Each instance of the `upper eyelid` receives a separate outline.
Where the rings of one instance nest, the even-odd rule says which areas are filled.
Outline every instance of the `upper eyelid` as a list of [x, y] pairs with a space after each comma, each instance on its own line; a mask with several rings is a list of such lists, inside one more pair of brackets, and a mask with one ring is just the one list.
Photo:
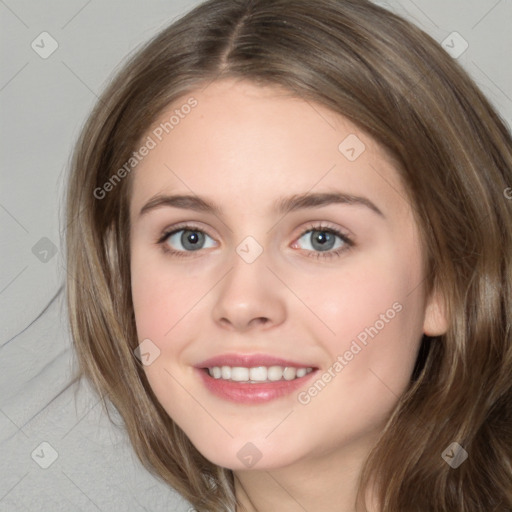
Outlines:
[[180, 231], [189, 229], [195, 231], [200, 231], [204, 233], [214, 239], [215, 237], [212, 236], [206, 228], [194, 225], [196, 224], [191, 222], [189, 223], [185, 223], [170, 227], [166, 228], [162, 231], [162, 237], [168, 237], [173, 234]]
[[[319, 228], [327, 230], [334, 230], [342, 232], [346, 231], [348, 237], [350, 232], [345, 228], [337, 227], [329, 225], [331, 223], [324, 221], [309, 221], [306, 227], [303, 226], [300, 230], [302, 235], [303, 234], [311, 230], [314, 230]], [[208, 228], [204, 228], [200, 226], [194, 222], [185, 222], [166, 228], [162, 229], [162, 234], [171, 234], [181, 230], [187, 229], [201, 231], [209, 235], [210, 236]]]
[[[341, 228], [328, 225], [325, 221], [311, 221], [307, 223], [307, 225], [302, 227], [297, 235], [294, 236], [294, 241], [298, 240], [311, 231], [334, 231], [336, 236], [346, 237], [350, 242], [354, 243], [355, 237], [352, 233], [344, 228]], [[216, 238], [208, 232], [208, 230], [198, 225], [194, 222], [185, 222], [182, 224], [178, 224], [172, 227], [163, 230], [161, 235], [158, 240], [158, 242], [164, 242], [172, 235], [180, 231], [187, 230], [202, 232], [217, 242]]]

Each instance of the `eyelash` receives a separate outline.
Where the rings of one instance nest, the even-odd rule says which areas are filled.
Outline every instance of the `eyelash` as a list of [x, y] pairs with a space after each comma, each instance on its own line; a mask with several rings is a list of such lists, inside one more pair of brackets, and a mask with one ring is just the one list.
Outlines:
[[[337, 229], [320, 223], [321, 224], [311, 224], [299, 235], [298, 240], [311, 231], [327, 232], [339, 237], [345, 244], [336, 250], [324, 251], [312, 251], [308, 250], [308, 257], [312, 257], [317, 259], [322, 258], [340, 257], [342, 253], [349, 250], [355, 245], [353, 240], [348, 236]], [[166, 242], [169, 237], [181, 231], [187, 231], [200, 232], [214, 238], [202, 229], [191, 224], [177, 226], [170, 230], [165, 231], [159, 238], [156, 244], [161, 246], [164, 253], [168, 254], [174, 257], [190, 257], [190, 254], [197, 251], [177, 251], [170, 249]]]

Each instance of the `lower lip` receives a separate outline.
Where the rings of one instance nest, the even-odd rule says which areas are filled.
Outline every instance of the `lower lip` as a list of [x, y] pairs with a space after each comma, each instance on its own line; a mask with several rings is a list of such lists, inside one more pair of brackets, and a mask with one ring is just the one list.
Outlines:
[[216, 379], [210, 376], [208, 372], [203, 369], [197, 369], [207, 389], [219, 397], [233, 402], [251, 404], [268, 402], [288, 395], [302, 387], [318, 370], [314, 370], [302, 377], [289, 381], [283, 380], [272, 382], [256, 383], [238, 382], [221, 379]]

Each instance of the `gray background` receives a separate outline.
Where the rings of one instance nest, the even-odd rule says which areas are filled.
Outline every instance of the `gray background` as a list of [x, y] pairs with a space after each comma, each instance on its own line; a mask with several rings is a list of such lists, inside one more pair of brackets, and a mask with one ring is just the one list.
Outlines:
[[[142, 43], [199, 2], [158, 0], [123, 2], [119, 0], [76, 0], [68, 1], [0, 0], [1, 52], [0, 84], [1, 152], [0, 224], [1, 228], [0, 309], [2, 317], [0, 338], [0, 437], [2, 466], [0, 470], [0, 511], [186, 511], [190, 507], [172, 491], [141, 467], [122, 432], [111, 425], [91, 389], [66, 387], [74, 364], [62, 293], [65, 271], [62, 234], [65, 223], [62, 203], [66, 171], [73, 143], [97, 96], [125, 59]], [[512, 68], [510, 64], [512, 0], [391, 0], [378, 3], [408, 18], [458, 54], [468, 44], [465, 52], [456, 56], [499, 111], [510, 128], [512, 124]], [[59, 46], [52, 54], [43, 59], [53, 44], [46, 31]]]

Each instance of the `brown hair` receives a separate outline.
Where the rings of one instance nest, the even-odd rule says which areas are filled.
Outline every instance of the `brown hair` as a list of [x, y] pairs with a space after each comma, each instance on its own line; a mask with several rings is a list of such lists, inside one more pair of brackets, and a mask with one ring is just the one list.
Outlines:
[[[374, 137], [396, 160], [420, 229], [425, 258], [426, 294], [439, 290], [444, 298], [450, 322], [447, 334], [432, 339], [425, 335], [409, 389], [401, 397], [361, 474], [360, 499], [371, 477], [378, 483], [378, 502], [382, 512], [483, 511], [511, 511], [512, 505], [512, 202], [506, 192], [512, 184], [512, 140], [501, 119], [461, 67], [429, 36], [406, 21], [365, 0], [208, 0], [165, 29], [130, 58], [106, 89], [84, 128], [74, 152], [67, 196], [67, 296], [71, 329], [81, 371], [102, 395], [107, 412], [107, 398], [120, 412], [133, 447], [143, 464], [189, 500], [198, 511], [235, 511], [233, 473], [206, 460], [159, 404], [133, 351], [138, 346], [130, 287], [129, 219], [130, 175], [116, 183], [115, 190], [98, 199], [94, 192], [112, 178], [165, 107], [214, 80], [228, 77], [248, 80], [257, 84], [283, 87], [295, 96], [317, 102], [345, 116]], [[468, 459], [454, 470], [440, 455], [455, 441], [469, 453]]]

